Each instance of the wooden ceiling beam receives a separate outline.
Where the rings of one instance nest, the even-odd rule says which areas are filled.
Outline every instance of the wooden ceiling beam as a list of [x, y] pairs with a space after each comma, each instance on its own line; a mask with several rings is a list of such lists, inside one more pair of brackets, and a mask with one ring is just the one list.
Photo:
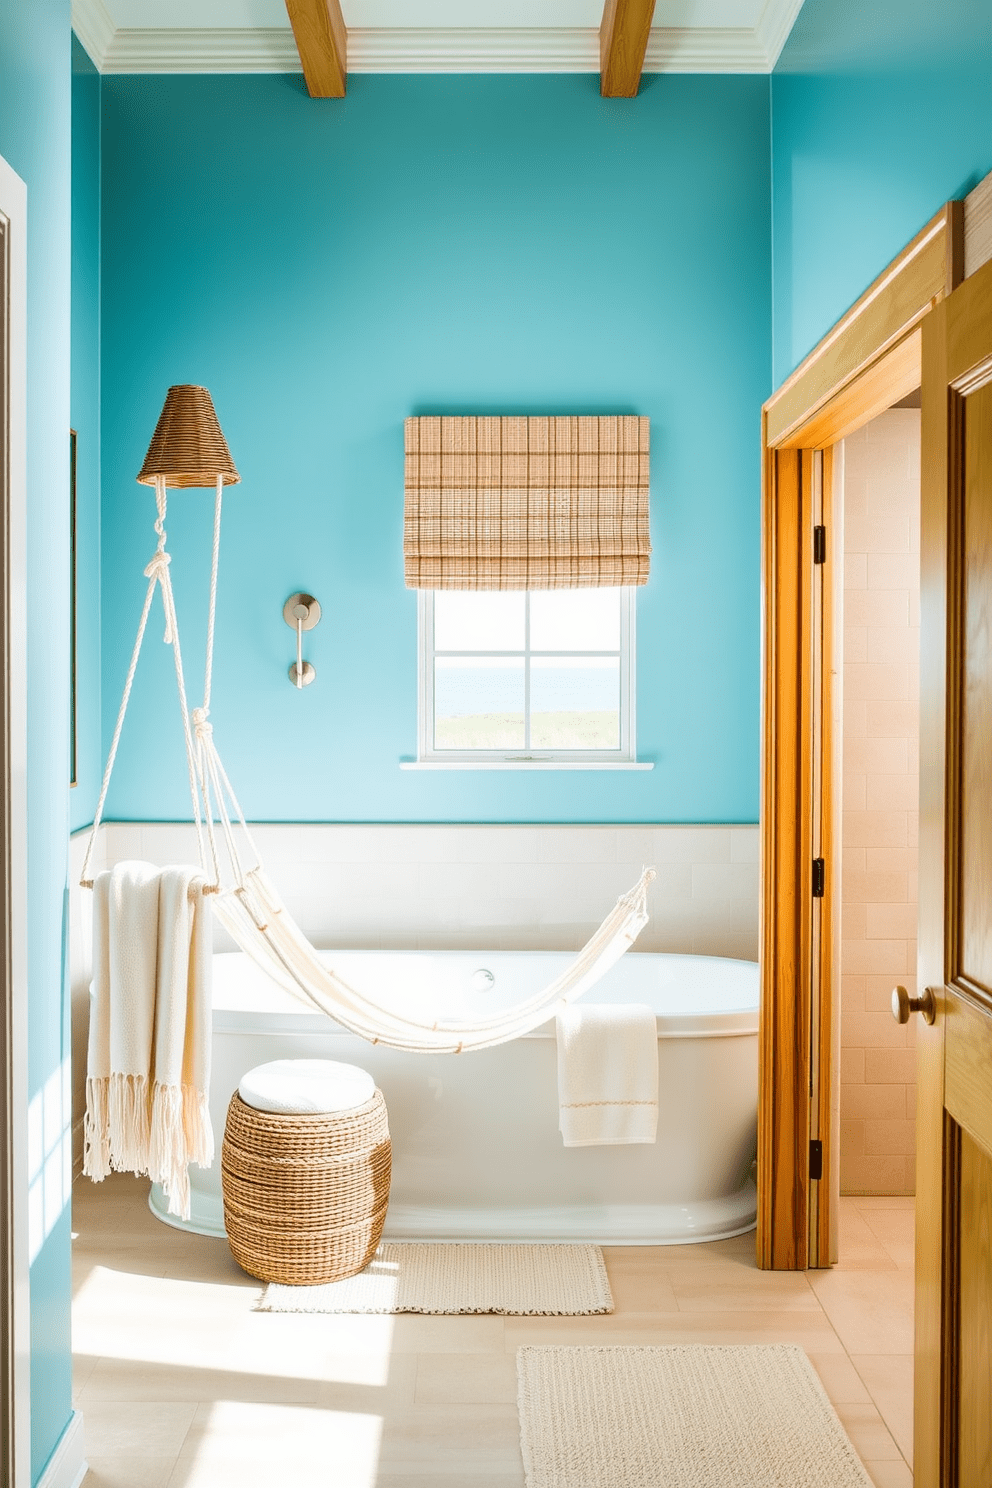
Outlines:
[[600, 31], [601, 69], [601, 94], [605, 97], [635, 97], [638, 91], [655, 7], [655, 0], [606, 0]]
[[339, 0], [285, 0], [301, 62], [308, 92], [313, 98], [343, 98], [346, 93], [347, 67], [347, 32]]

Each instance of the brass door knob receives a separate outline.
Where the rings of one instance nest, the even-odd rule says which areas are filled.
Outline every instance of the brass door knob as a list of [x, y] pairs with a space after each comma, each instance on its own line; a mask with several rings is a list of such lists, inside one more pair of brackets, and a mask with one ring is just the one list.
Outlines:
[[935, 1021], [936, 1011], [936, 1002], [931, 988], [925, 988], [922, 994], [912, 998], [905, 987], [897, 986], [892, 993], [891, 1003], [893, 1016], [898, 1023], [907, 1024], [911, 1014], [915, 1012], [921, 1014], [928, 1025]]

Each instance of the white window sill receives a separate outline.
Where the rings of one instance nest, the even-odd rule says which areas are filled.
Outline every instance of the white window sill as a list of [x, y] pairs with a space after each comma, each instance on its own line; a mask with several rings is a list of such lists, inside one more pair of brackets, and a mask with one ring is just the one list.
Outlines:
[[418, 771], [477, 770], [580, 770], [588, 771], [607, 770], [618, 771], [648, 771], [654, 768], [653, 762], [628, 761], [569, 761], [520, 759], [522, 760], [479, 760], [425, 761], [401, 760], [398, 767], [402, 770]]

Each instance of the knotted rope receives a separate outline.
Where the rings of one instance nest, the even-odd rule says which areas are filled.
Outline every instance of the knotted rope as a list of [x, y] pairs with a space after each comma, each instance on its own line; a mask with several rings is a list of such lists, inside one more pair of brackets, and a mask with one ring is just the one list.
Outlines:
[[[175, 603], [170, 570], [171, 556], [166, 549], [167, 488], [164, 476], [155, 476], [156, 514], [154, 527], [158, 540], [155, 552], [143, 571], [148, 584], [92, 826], [80, 878], [81, 886], [91, 888], [90, 864], [105, 805], [156, 587], [161, 591], [165, 624], [163, 642], [172, 647], [185, 742], [188, 778], [200, 859], [206, 873], [212, 874], [212, 882], [205, 891], [216, 892], [220, 889], [220, 867], [203, 762], [204, 743], [199, 731], [195, 745], [187, 695]], [[208, 683], [212, 661], [219, 523], [219, 501], [223, 478], [218, 476], [218, 501], [215, 522], [214, 571], [212, 575]]]

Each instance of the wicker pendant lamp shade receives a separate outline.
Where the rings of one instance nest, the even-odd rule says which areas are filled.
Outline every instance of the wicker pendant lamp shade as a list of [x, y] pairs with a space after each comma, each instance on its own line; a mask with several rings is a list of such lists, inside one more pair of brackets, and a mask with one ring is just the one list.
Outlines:
[[207, 389], [196, 385], [176, 385], [169, 388], [163, 408], [137, 481], [152, 486], [157, 476], [164, 476], [169, 488], [214, 487], [219, 474], [225, 486], [240, 483], [240, 477], [232, 459]]

